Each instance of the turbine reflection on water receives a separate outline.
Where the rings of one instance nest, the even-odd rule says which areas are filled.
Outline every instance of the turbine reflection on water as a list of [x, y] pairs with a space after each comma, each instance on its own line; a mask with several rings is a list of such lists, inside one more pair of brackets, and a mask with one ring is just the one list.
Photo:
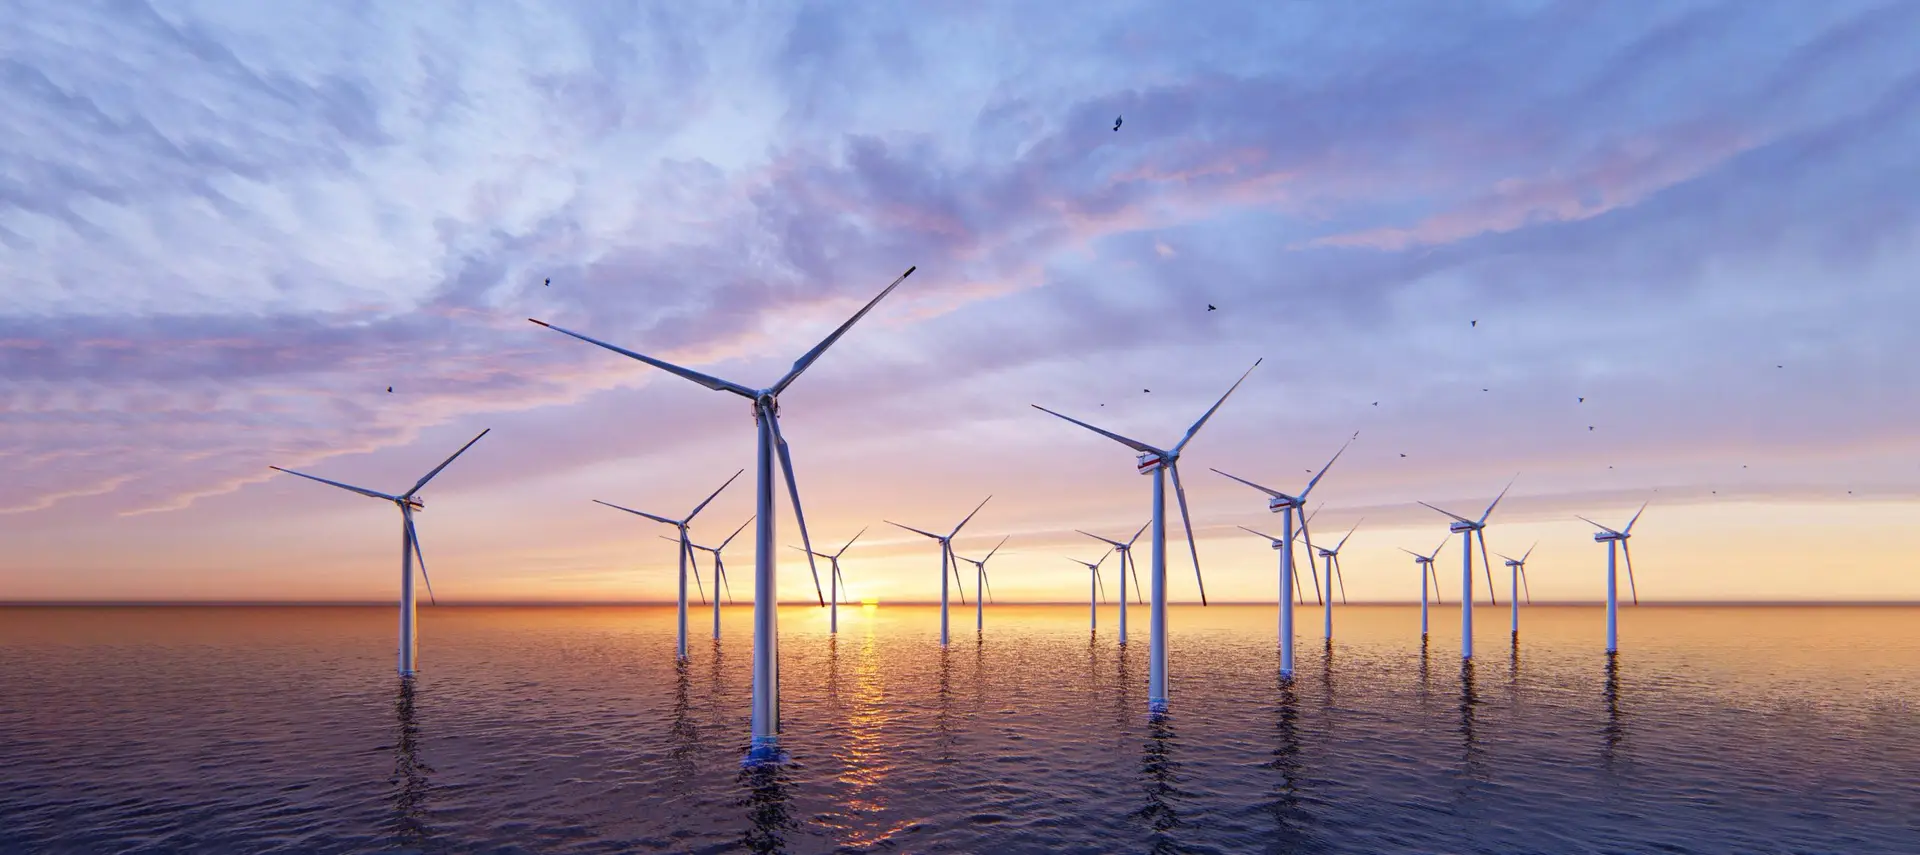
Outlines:
[[1624, 735], [1619, 706], [1619, 689], [1618, 652], [1606, 653], [1605, 676], [1603, 691], [1607, 722], [1603, 730], [1603, 760], [1609, 770], [1613, 769], [1617, 752]]
[[792, 815], [789, 792], [788, 763], [751, 763], [742, 767], [739, 773], [739, 783], [746, 790], [743, 804], [747, 809], [748, 827], [743, 836], [742, 843], [748, 851], [756, 853], [776, 853], [784, 851], [787, 834], [799, 828], [799, 824]]
[[430, 792], [430, 776], [435, 770], [419, 759], [419, 731], [416, 720], [414, 680], [409, 677], [402, 677], [395, 705], [398, 728], [393, 771], [388, 782], [394, 786], [393, 799], [395, 815], [394, 838], [402, 848], [424, 848], [432, 834], [426, 822], [426, 805]]
[[1276, 745], [1269, 767], [1277, 773], [1277, 781], [1269, 808], [1275, 823], [1274, 850], [1288, 852], [1305, 850], [1308, 843], [1306, 829], [1308, 818], [1299, 793], [1302, 767], [1297, 701], [1293, 682], [1287, 675], [1276, 672], [1277, 683], [1276, 726]]
[[1152, 833], [1152, 852], [1179, 851], [1169, 833], [1182, 824], [1174, 803], [1185, 795], [1177, 787], [1178, 763], [1173, 757], [1177, 745], [1171, 712], [1149, 716], [1141, 766], [1146, 803], [1135, 815], [1145, 821]]

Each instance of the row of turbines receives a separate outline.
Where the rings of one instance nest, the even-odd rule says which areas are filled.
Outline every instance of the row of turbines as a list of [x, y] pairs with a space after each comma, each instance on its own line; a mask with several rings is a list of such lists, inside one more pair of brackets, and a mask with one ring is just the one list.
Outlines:
[[[597, 500], [602, 505], [676, 527], [679, 555], [677, 655], [687, 658], [689, 564], [702, 599], [707, 599], [694, 552], [707, 551], [713, 558], [713, 633], [720, 633], [720, 587], [729, 588], [721, 552], [750, 524], [755, 525], [754, 624], [750, 764], [779, 761], [778, 595], [775, 568], [775, 461], [779, 465], [797, 525], [821, 607], [831, 608], [830, 630], [838, 632], [838, 610], [845, 584], [839, 560], [866, 529], [831, 554], [815, 550], [807, 528], [788, 444], [779, 427], [779, 398], [820, 356], [916, 270], [912, 266], [796, 362], [771, 386], [756, 388], [695, 371], [535, 319], [533, 323], [614, 352], [709, 388], [748, 399], [756, 424], [756, 513], [717, 546], [695, 545], [688, 531], [693, 519], [746, 470], [737, 473], [680, 519]], [[1135, 450], [1137, 472], [1152, 476], [1150, 520], [1126, 542], [1080, 531], [1108, 545], [1109, 551], [1097, 562], [1074, 561], [1090, 570], [1090, 611], [1104, 589], [1099, 570], [1109, 556], [1119, 555], [1119, 640], [1127, 640], [1126, 586], [1130, 576], [1138, 599], [1139, 577], [1131, 553], [1142, 534], [1149, 534], [1149, 714], [1168, 711], [1166, 486], [1170, 478], [1180, 510], [1203, 606], [1208, 601], [1178, 462], [1184, 449], [1261, 361], [1257, 360], [1170, 448], [1156, 447], [1040, 406], [1035, 408]], [[1294, 673], [1294, 601], [1305, 597], [1294, 569], [1294, 542], [1305, 542], [1318, 597], [1323, 573], [1311, 563], [1316, 551], [1325, 564], [1324, 632], [1332, 638], [1332, 591], [1341, 580], [1337, 555], [1347, 539], [1330, 548], [1312, 545], [1306, 499], [1345, 450], [1345, 445], [1295, 496], [1218, 470], [1212, 471], [1268, 495], [1268, 511], [1283, 514], [1281, 537], [1245, 529], [1270, 541], [1279, 555], [1279, 633], [1283, 676]], [[273, 469], [395, 504], [403, 517], [398, 670], [404, 679], [417, 672], [416, 598], [413, 571], [416, 562], [432, 600], [432, 589], [413, 516], [426, 508], [420, 493], [429, 482], [489, 432], [484, 430], [402, 493], [389, 494], [278, 467]], [[976, 630], [984, 624], [984, 601], [992, 589], [986, 566], [1000, 546], [977, 561], [956, 556], [951, 542], [986, 504], [985, 500], [944, 535], [888, 521], [892, 525], [936, 541], [941, 551], [940, 641], [949, 644], [949, 579], [958, 579], [961, 561], [975, 565]], [[1452, 519], [1450, 534], [1463, 534], [1461, 603], [1463, 659], [1473, 658], [1473, 546], [1477, 538], [1491, 589], [1492, 581], [1484, 534], [1488, 519], [1506, 493], [1504, 489], [1477, 519], [1470, 519], [1427, 504]], [[1596, 524], [1595, 541], [1608, 543], [1606, 648], [1609, 654], [1618, 650], [1616, 555], [1626, 555], [1631, 588], [1631, 559], [1625, 548], [1638, 513], [1619, 531]], [[1421, 633], [1427, 637], [1428, 578], [1438, 587], [1437, 548], [1431, 554], [1412, 553], [1422, 577]], [[1525, 575], [1525, 556], [1506, 561], [1513, 575], [1511, 596], [1517, 596]], [[819, 559], [829, 562], [829, 592], [820, 584]], [[1512, 630], [1518, 632], [1518, 603], [1515, 599]]]

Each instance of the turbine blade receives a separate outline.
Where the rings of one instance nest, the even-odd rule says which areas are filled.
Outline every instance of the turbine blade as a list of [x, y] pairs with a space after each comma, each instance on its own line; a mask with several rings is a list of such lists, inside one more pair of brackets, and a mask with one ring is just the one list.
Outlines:
[[790, 449], [780, 429], [777, 415], [768, 411], [764, 417], [769, 419], [779, 459], [789, 491], [797, 525], [807, 552], [809, 567], [816, 590], [817, 599], [822, 607], [826, 606], [823, 590], [818, 576], [817, 563], [814, 557], [791, 461]]
[[1630, 535], [1631, 529], [1643, 513], [1649, 503], [1643, 503], [1643, 506], [1636, 513], [1622, 531], [1623, 535]]
[[402, 498], [411, 497], [424, 487], [432, 479], [490, 431], [489, 427], [477, 435], [452, 455], [424, 476], [406, 493], [402, 494]]
[[1275, 498], [1287, 499], [1292, 497], [1270, 488], [1265, 487], [1214, 468], [1210, 468], [1211, 471], [1237, 482], [1263, 492]]
[[1037, 405], [1031, 405], [1035, 408], [1047, 413], [1085, 428], [1141, 452], [1145, 453], [1164, 454], [1160, 450], [1141, 442], [1120, 435]]
[[950, 560], [948, 564], [954, 576], [962, 605], [966, 605], [967, 601], [965, 593], [964, 579], [961, 575], [958, 556], [952, 552], [950, 545], [945, 545]]
[[920, 534], [926, 537], [939, 541], [943, 540], [942, 536], [891, 521], [884, 521], [889, 524], [905, 530]]
[[1626, 539], [1620, 542], [1629, 576], [1630, 588], [1633, 600], [1633, 604], [1637, 606], [1638, 602], [1637, 595], [1637, 586], [1634, 580], [1634, 574], [1629, 543]]
[[1136, 531], [1136, 534], [1127, 542], [1127, 546], [1131, 547], [1151, 524], [1151, 519], [1148, 522], [1144, 523], [1140, 529]]
[[731, 477], [715, 491], [688, 514], [685, 519], [689, 524], [696, 516], [702, 510], [742, 474], [745, 469], [740, 469], [735, 475]]
[[390, 501], [397, 501], [401, 498], [331, 480], [275, 466], [270, 466], [271, 469], [333, 486], [363, 495]]
[[1197, 433], [1202, 427], [1246, 378], [1264, 359], [1260, 358], [1256, 360], [1221, 398], [1196, 421], [1172, 450], [1172, 454], [1177, 456], [1184, 447]]
[[1441, 513], [1459, 522], [1472, 524], [1470, 523], [1474, 522], [1451, 512], [1421, 501], [1417, 503]]
[[1343, 605], [1348, 604], [1347, 595], [1344, 588], [1344, 575], [1337, 558], [1332, 561], [1333, 575], [1338, 582]]
[[734, 596], [731, 592], [730, 581], [724, 570], [724, 565], [718, 552], [715, 552], [715, 568], [716, 575], [725, 588], [729, 603], [733, 603], [737, 602]]
[[717, 556], [719, 551], [722, 550], [749, 525], [753, 522], [755, 516], [750, 516], [736, 531], [728, 536], [715, 550]]
[[437, 598], [434, 593], [424, 560], [424, 556], [413, 520], [410, 513], [406, 513], [406, 519], [407, 537], [411, 544], [423, 579], [429, 592], [430, 601], [437, 606]]
[[1090, 567], [1098, 590], [1100, 601], [1106, 603], [1107, 596], [1104, 590], [1104, 582], [1098, 571], [1098, 566]]
[[840, 603], [851, 603], [851, 598], [848, 592], [848, 587], [840, 570], [836, 561], [831, 564], [830, 571], [838, 582]]
[[1130, 551], [1126, 557], [1125, 566], [1131, 576], [1136, 596], [1136, 604], [1144, 604], [1146, 601], [1141, 591], [1140, 583], [1137, 568], [1137, 563], [1131, 558]]
[[576, 332], [552, 325], [536, 319], [528, 319], [539, 325], [626, 356], [717, 391], [727, 391], [755, 400], [758, 395], [757, 391], [744, 386], [607, 343]]
[[1433, 582], [1433, 587], [1435, 602], [1440, 605], [1444, 605], [1444, 598], [1441, 586], [1438, 580], [1437, 573], [1437, 569], [1434, 564], [1430, 561], [1427, 565], [1428, 572]]
[[1315, 473], [1309, 483], [1299, 496], [1300, 500], [1304, 501], [1307, 496], [1352, 442], [1354, 438], [1350, 438], [1336, 453], [1322, 469]]
[[771, 388], [773, 394], [778, 395], [854, 325], [915, 271], [916, 267], [910, 267], [844, 323], [812, 349], [795, 361], [789, 373]]
[[[1300, 575], [1297, 571], [1297, 560], [1294, 565], [1296, 570], [1292, 574], [1294, 583], [1296, 590], [1296, 602], [1301, 605], [1305, 605], [1304, 588], [1300, 580]], [[1292, 543], [1288, 543], [1286, 548], [1290, 551], [1294, 548]]]
[[1477, 522], [1483, 525], [1503, 498], [1517, 478], [1517, 474], [1492, 502]]
[[838, 552], [834, 553], [832, 557], [836, 559], [845, 553], [864, 533], [868, 527], [863, 527], [859, 532], [844, 545]]
[[667, 518], [596, 499], [593, 502], [609, 507], [647, 518], [661, 523], [678, 526], [680, 521]]
[[1003, 537], [1002, 541], [998, 544], [982, 559], [978, 563], [983, 565], [1010, 539], [1010, 535]]
[[1530, 545], [1529, 549], [1524, 553], [1520, 560], [1520, 562], [1524, 565], [1525, 561], [1530, 557], [1531, 553], [1538, 546], [1538, 540], [1534, 544]]
[[[1318, 566], [1315, 562], [1315, 555], [1316, 551], [1312, 544], [1309, 527], [1309, 522], [1312, 515], [1308, 514], [1302, 516], [1301, 525], [1301, 538], [1305, 545], [1312, 581], [1316, 591], [1316, 603], [1324, 605], [1325, 601], [1320, 591]], [[1301, 511], [1296, 507], [1293, 512], [1298, 513]]]
[[1523, 591], [1525, 594], [1527, 604], [1531, 605], [1530, 585], [1525, 571], [1524, 562], [1517, 568], [1520, 574]]
[[949, 540], [957, 536], [960, 531], [993, 496], [990, 495], [985, 499], [957, 525], [950, 535], [947, 536]]
[[1622, 533], [1609, 528], [1583, 516], [1576, 515], [1577, 518], [1587, 522], [1597, 528], [1610, 534], [1621, 535]]
[[1177, 462], [1169, 465], [1184, 528], [1189, 545], [1197, 582], [1203, 606], [1208, 604], [1201, 567], [1197, 553], [1197, 545], [1191, 525], [1187, 500], [1179, 473]]
[[1359, 520], [1357, 520], [1355, 524], [1332, 551], [1337, 554], [1340, 550], [1350, 538], [1360, 523], [1364, 521], [1364, 516]]
[[700, 575], [697, 559], [697, 554], [689, 541], [683, 539], [682, 544], [696, 583], [696, 588], [702, 605], [707, 604], [704, 588]]
[[1451, 539], [1451, 532], [1443, 540], [1428, 556], [1429, 561], [1437, 560], [1438, 554]]
[[988, 604], [993, 604], [996, 602], [992, 594], [991, 587], [990, 574], [985, 571], [984, 566], [980, 566], [980, 577], [985, 586], [985, 593], [987, 598]]
[[1256, 535], [1269, 540], [1272, 544], [1277, 544], [1281, 543], [1281, 539], [1250, 528], [1245, 526], [1237, 526], [1242, 530]]
[[1498, 605], [1497, 594], [1491, 575], [1491, 564], [1487, 557], [1488, 552], [1484, 538], [1484, 529], [1474, 531], [1478, 536], [1480, 548], [1483, 558], [1483, 568], [1486, 572], [1490, 600], [1494, 605]]
[[1427, 557], [1407, 549], [1403, 547], [1397, 547], [1399, 550], [1419, 559]]

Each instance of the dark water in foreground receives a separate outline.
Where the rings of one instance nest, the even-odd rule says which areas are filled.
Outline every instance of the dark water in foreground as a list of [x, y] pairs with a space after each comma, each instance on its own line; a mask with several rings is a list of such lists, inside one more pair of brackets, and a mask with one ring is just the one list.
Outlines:
[[1480, 611], [1479, 661], [1461, 668], [1455, 610], [1437, 610], [1430, 654], [1422, 656], [1412, 607], [1345, 609], [1330, 655], [1320, 643], [1317, 610], [1303, 610], [1300, 672], [1290, 687], [1277, 681], [1272, 607], [1181, 607], [1174, 612], [1173, 715], [1159, 724], [1145, 718], [1145, 644], [1119, 652], [1108, 629], [1090, 641], [1084, 608], [994, 607], [981, 641], [968, 629], [943, 653], [929, 607], [845, 611], [836, 641], [816, 608], [783, 609], [786, 767], [760, 775], [740, 770], [746, 738], [749, 608], [730, 609], [720, 646], [698, 633], [691, 663], [674, 666], [671, 609], [423, 608], [420, 675], [409, 690], [391, 673], [394, 614], [387, 608], [0, 609], [0, 852], [719, 852], [723, 851], [1172, 852], [1920, 852], [1920, 608], [1644, 608], [1623, 614], [1623, 654], [1608, 668], [1598, 608], [1537, 608], [1525, 614], [1518, 654], [1507, 644], [1505, 611]]

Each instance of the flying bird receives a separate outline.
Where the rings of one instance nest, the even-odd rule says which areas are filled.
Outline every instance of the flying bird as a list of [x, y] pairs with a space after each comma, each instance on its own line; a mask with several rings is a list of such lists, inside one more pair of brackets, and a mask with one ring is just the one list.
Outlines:
[[1483, 392], [1487, 392], [1491, 390], [1490, 389], [1483, 387]]
[[551, 284], [551, 279], [546, 277], [544, 285], [549, 288]]
[[1594, 426], [1591, 426], [1590, 424], [1589, 429], [1590, 432], [1594, 430]]
[[1123, 121], [1123, 117], [1117, 116], [1113, 127], [1113, 131], [1117, 132], [1121, 127]]
[[1470, 321], [1470, 327], [1474, 327], [1477, 328], [1477, 319], [1475, 319]]
[[1143, 393], [1150, 393], [1150, 389], [1147, 389], [1143, 388]]
[[386, 392], [391, 393], [394, 391], [392, 386], [388, 386]]
[[1399, 456], [1401, 458], [1405, 458], [1408, 456], [1404, 453], [1400, 453]]
[[1373, 404], [1372, 405], [1376, 407], [1380, 404], [1378, 403], [1380, 402], [1376, 401], [1371, 403]]
[[1217, 310], [1216, 306], [1212, 304], [1208, 304], [1207, 311], [1211, 312]]
[[1584, 403], [1584, 397], [1582, 396], [1578, 398], [1578, 402], [1580, 403]]

